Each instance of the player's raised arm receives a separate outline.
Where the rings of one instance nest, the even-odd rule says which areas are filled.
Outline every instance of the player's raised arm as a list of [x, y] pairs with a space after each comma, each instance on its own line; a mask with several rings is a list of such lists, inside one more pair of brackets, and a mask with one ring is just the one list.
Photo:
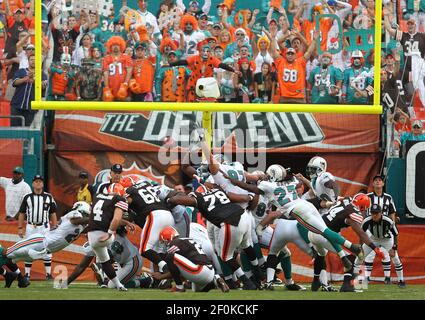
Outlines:
[[201, 143], [202, 150], [208, 162], [209, 168], [210, 171], [212, 175], [214, 175], [218, 173], [220, 169], [220, 165], [218, 161], [215, 159], [214, 158], [208, 145], [207, 145], [205, 140], [204, 137], [200, 137], [203, 141]]

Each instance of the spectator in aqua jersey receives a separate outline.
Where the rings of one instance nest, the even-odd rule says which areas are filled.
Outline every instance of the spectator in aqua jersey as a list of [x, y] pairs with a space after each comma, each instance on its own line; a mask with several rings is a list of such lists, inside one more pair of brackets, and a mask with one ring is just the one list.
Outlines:
[[406, 132], [402, 133], [402, 134], [399, 141], [394, 141], [395, 145], [395, 149], [398, 150], [404, 145], [406, 141], [410, 140], [417, 141], [425, 141], [425, 135], [423, 132], [423, 125], [421, 120], [414, 120], [412, 124], [412, 128], [411, 132]]

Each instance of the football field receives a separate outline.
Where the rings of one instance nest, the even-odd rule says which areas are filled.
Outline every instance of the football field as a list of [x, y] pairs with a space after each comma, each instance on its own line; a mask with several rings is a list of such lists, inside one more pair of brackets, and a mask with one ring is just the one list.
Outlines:
[[373, 284], [369, 285], [368, 289], [361, 292], [350, 293], [328, 292], [311, 292], [306, 284], [307, 291], [299, 292], [289, 291], [282, 287], [275, 287], [275, 291], [253, 291], [233, 290], [225, 294], [218, 290], [213, 290], [207, 293], [196, 293], [189, 291], [182, 293], [172, 293], [165, 290], [151, 289], [130, 289], [126, 292], [120, 292], [111, 289], [99, 288], [95, 284], [87, 283], [77, 283], [73, 284], [67, 289], [53, 289], [53, 282], [37, 281], [33, 281], [29, 287], [21, 289], [17, 287], [17, 283], [13, 283], [12, 287], [8, 289], [3, 287], [3, 282], [0, 282], [0, 300], [23, 300], [27, 299], [36, 300], [181, 300], [224, 300], [244, 300], [248, 301], [257, 300], [425, 300], [425, 285], [408, 285], [406, 289], [401, 289], [395, 284], [390, 285], [378, 284]]

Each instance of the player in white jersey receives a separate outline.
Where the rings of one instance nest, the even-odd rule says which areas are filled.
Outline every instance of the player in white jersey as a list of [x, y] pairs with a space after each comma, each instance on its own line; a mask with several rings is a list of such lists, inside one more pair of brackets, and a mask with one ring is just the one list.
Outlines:
[[316, 207], [321, 215], [325, 214], [329, 209], [324, 205], [327, 201], [332, 202], [336, 202], [339, 195], [339, 187], [334, 177], [331, 173], [327, 172], [327, 163], [325, 159], [321, 157], [315, 156], [308, 163], [306, 171], [311, 181], [305, 178], [300, 174], [297, 175], [298, 178], [307, 185], [310, 189], [307, 193], [303, 195], [303, 199], [309, 199]]
[[88, 222], [88, 216], [90, 213], [90, 206], [85, 202], [81, 201], [75, 203], [71, 211], [61, 217], [59, 225], [56, 229], [49, 231], [44, 234], [33, 234], [27, 238], [16, 243], [7, 249], [7, 257], [15, 262], [20, 261], [30, 261], [42, 259], [47, 255], [62, 250], [75, 240], [76, 240], [84, 229]]
[[328, 228], [322, 219], [319, 213], [313, 204], [299, 197], [297, 193], [295, 184], [287, 184], [284, 180], [287, 174], [285, 168], [279, 165], [271, 165], [266, 172], [268, 181], [263, 180], [259, 182], [257, 186], [250, 186], [249, 190], [258, 194], [264, 194], [277, 209], [285, 218], [294, 218], [302, 225], [310, 231], [322, 235], [329, 240], [341, 259], [345, 267], [349, 269], [352, 267], [352, 264], [347, 258], [341, 246], [343, 246], [357, 254], [361, 253], [361, 246], [353, 244], [337, 233]]
[[[245, 182], [246, 180], [246, 175], [242, 164], [238, 162], [228, 164], [224, 163], [220, 164], [212, 154], [204, 140], [201, 145], [204, 154], [209, 164], [209, 170], [216, 184], [220, 186], [225, 192], [237, 195], [248, 195], [251, 200], [251, 202], [255, 195], [231, 183], [230, 177], [233, 180]], [[264, 276], [259, 266], [259, 262], [255, 251], [251, 233], [252, 227], [252, 215], [247, 210], [250, 202], [238, 202], [237, 204], [241, 206], [245, 211], [242, 216], [247, 216], [243, 221], [249, 222], [248, 230], [248, 234], [251, 239], [248, 248], [243, 248], [251, 266], [252, 272], [256, 281], [257, 286], [261, 286], [259, 279], [263, 279]], [[250, 179], [258, 179], [258, 176], [254, 175], [249, 175]], [[244, 226], [239, 225], [242, 230]]]
[[[117, 273], [117, 276], [119, 280], [125, 287], [130, 288], [140, 287], [140, 283], [137, 282], [136, 275], [141, 271], [143, 264], [142, 258], [138, 250], [130, 241], [126, 235], [126, 231], [124, 227], [120, 227], [117, 231], [116, 237], [109, 248], [108, 248], [112, 254], [112, 258], [119, 266]], [[83, 247], [87, 257], [95, 257], [95, 253], [87, 242]], [[108, 288], [115, 288], [113, 282], [109, 280], [107, 283]], [[102, 276], [104, 274], [100, 273], [98, 274]]]

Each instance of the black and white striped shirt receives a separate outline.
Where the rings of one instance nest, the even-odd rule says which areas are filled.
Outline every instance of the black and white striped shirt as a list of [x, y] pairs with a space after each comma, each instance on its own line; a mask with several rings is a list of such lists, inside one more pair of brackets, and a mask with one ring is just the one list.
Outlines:
[[56, 213], [56, 203], [51, 194], [46, 192], [42, 192], [41, 194], [30, 193], [25, 195], [22, 202], [19, 212], [27, 214], [27, 222], [30, 224], [35, 224], [40, 225], [49, 222], [49, 218], [51, 214]]
[[[384, 216], [388, 216], [392, 213], [396, 213], [396, 209], [392, 196], [384, 192], [381, 196], [377, 195], [375, 192], [371, 192], [367, 194], [371, 200], [371, 207], [375, 204], [379, 205], [382, 209], [382, 212]], [[367, 216], [370, 216], [370, 209], [368, 209], [367, 214]]]
[[368, 231], [376, 238], [381, 238], [379, 239], [387, 238], [391, 238], [392, 236], [396, 239], [398, 235], [398, 230], [393, 220], [387, 216], [382, 215], [382, 219], [378, 222], [374, 222], [371, 215], [362, 222], [362, 227], [364, 231], [370, 230]]

